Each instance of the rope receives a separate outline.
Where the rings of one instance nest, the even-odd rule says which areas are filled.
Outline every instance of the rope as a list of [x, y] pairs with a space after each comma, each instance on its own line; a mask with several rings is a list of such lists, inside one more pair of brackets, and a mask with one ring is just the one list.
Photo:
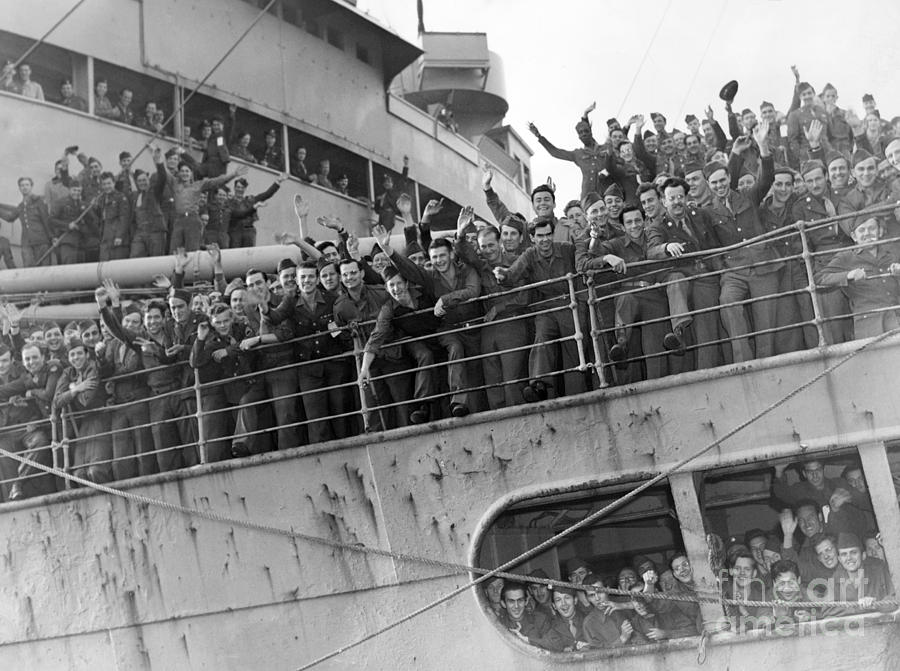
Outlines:
[[900, 327], [882, 334], [858, 347], [812, 378], [729, 431], [700, 450], [682, 460], [669, 469], [663, 472], [575, 524], [480, 577], [423, 606], [395, 621], [300, 667], [297, 671], [304, 671], [341, 654], [399, 626], [430, 610], [494, 576], [498, 572], [511, 568], [542, 552], [563, 538], [592, 523], [609, 512], [637, 497], [637, 495], [668, 477], [770, 412], [779, 407], [872, 345], [900, 332]]
[[[270, 0], [222, 56], [184, 100], [173, 109], [173, 111], [160, 127], [132, 158], [132, 164], [147, 150], [156, 139], [162, 135], [166, 126], [173, 121], [187, 103], [199, 90], [243, 40], [250, 31], [265, 15], [277, 0]], [[61, 240], [69, 234], [67, 229], [34, 265], [39, 266], [59, 245]], [[87, 208], [75, 219], [71, 223], [79, 223], [95, 205], [97, 198], [95, 198]], [[84, 1], [80, 0], [78, 4]]]
[[643, 67], [654, 44], [671, 6], [673, 0], [669, 0], [664, 11], [661, 15], [659, 21], [648, 45], [643, 54], [642, 58], [628, 87], [616, 114], [617, 119], [620, 115], [638, 77], [642, 71]]
[[[37, 469], [92, 489], [138, 503], [230, 525], [306, 541], [328, 547], [451, 569], [457, 573], [466, 572], [481, 574], [478, 578], [425, 605], [389, 624], [301, 667], [298, 671], [303, 671], [335, 657], [411, 620], [477, 585], [495, 577], [502, 577], [527, 582], [559, 586], [584, 587], [565, 582], [506, 573], [506, 569], [511, 568], [542, 552], [567, 536], [588, 525], [629, 501], [722, 443], [762, 417], [785, 403], [871, 346], [900, 332], [899, 327], [867, 341], [807, 381], [732, 429], [708, 445], [614, 501], [545, 541], [494, 569], [485, 569], [376, 548], [349, 544], [246, 520], [238, 520], [210, 511], [195, 509], [96, 483], [0, 448], [1, 455]], [[637, 595], [628, 591], [606, 588], [607, 593], [641, 598], [764, 606], [783, 605], [782, 601], [751, 601], [723, 599], [720, 595], [700, 592], [689, 594], [650, 593]], [[859, 607], [854, 602], [788, 602], [792, 607]], [[890, 599], [873, 603], [898, 606], [898, 600]]]
[[44, 42], [48, 36], [52, 33], [76, 10], [86, 1], [84, 0], [78, 0], [78, 2], [72, 7], [48, 30], [30, 47], [18, 58], [14, 64], [15, 69]]

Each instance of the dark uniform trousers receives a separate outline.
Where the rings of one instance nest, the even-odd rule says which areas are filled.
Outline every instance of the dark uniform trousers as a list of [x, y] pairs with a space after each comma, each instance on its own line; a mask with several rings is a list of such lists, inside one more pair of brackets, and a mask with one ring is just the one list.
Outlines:
[[[277, 445], [279, 450], [287, 449], [305, 444], [303, 426], [298, 424], [302, 420], [301, 407], [297, 396], [299, 389], [296, 370], [292, 368], [264, 372], [260, 379], [241, 399], [241, 405], [260, 401], [270, 398], [275, 416], [277, 431]], [[251, 406], [240, 411], [238, 415], [236, 434], [253, 433], [259, 429], [259, 406]], [[249, 453], [254, 454], [262, 452], [264, 443], [254, 436], [248, 436], [245, 440]], [[290, 364], [291, 360], [286, 360], [281, 364], [270, 362], [273, 367]]]
[[[776, 323], [781, 327], [798, 323], [797, 321], [812, 322], [814, 318], [812, 300], [808, 289], [809, 281], [804, 262], [798, 259], [785, 261], [785, 266], [779, 275], [778, 291], [781, 295], [776, 304]], [[814, 325], [808, 325], [780, 331], [776, 334], [775, 344], [776, 354], [814, 348], [818, 345], [818, 335]], [[794, 291], [798, 292], [791, 295], [784, 295]]]
[[[776, 324], [776, 312], [777, 304], [774, 298], [766, 300], [756, 300], [748, 305], [739, 305], [721, 308], [721, 317], [731, 341], [734, 362], [741, 362], [753, 359], [754, 355], [748, 335], [750, 329], [744, 308], [749, 308], [753, 319], [753, 330], [760, 331], [774, 328]], [[773, 271], [768, 267], [748, 268], [731, 270], [721, 276], [720, 304], [724, 306], [731, 302], [775, 296], [779, 285], [779, 270]], [[756, 358], [768, 357], [774, 355], [774, 332], [755, 334]]]
[[[584, 393], [587, 389], [584, 374], [578, 370], [567, 370], [579, 367], [580, 361], [578, 350], [579, 344], [572, 337], [575, 332], [575, 326], [572, 309], [567, 305], [551, 312], [535, 315], [535, 328], [534, 345], [529, 355], [529, 376], [531, 380], [542, 381], [553, 386], [547, 378], [560, 371], [560, 357], [563, 370], [567, 369], [563, 376], [565, 391], [565, 395]], [[581, 325], [588, 323], [586, 306], [579, 301], [577, 308]], [[561, 338], [569, 338], [561, 342], [550, 342]], [[552, 305], [544, 303], [541, 308], [546, 309]]]
[[[615, 297], [615, 321], [617, 338], [627, 342], [629, 351], [634, 352], [632, 344], [637, 338], [633, 324], [644, 321], [661, 320], [639, 326], [640, 351], [646, 358], [644, 362], [646, 373], [646, 379], [654, 379], [668, 375], [668, 364], [666, 356], [655, 356], [664, 354], [665, 350], [662, 345], [667, 329], [665, 318], [668, 316], [668, 301], [665, 292], [657, 287], [634, 293], [623, 293]], [[620, 285], [620, 290], [627, 291], [638, 287], [638, 283], [626, 281]]]
[[352, 422], [352, 417], [341, 417], [330, 420], [322, 420], [321, 418], [348, 412], [347, 389], [338, 386], [348, 382], [346, 365], [343, 358], [323, 361], [314, 360], [305, 362], [297, 368], [298, 382], [305, 415], [308, 422], [307, 433], [311, 444], [349, 436]]
[[[696, 355], [696, 369], [713, 368], [720, 364], [719, 347], [715, 344], [704, 344], [717, 341], [719, 317], [717, 309], [692, 315], [686, 314], [692, 310], [701, 310], [718, 306], [720, 291], [719, 280], [715, 277], [699, 277], [684, 281], [685, 273], [676, 271], [666, 274], [665, 281], [683, 280], [666, 286], [666, 290], [673, 329], [681, 329], [692, 323], [697, 346]], [[707, 271], [704, 265], [697, 268], [702, 272]]]
[[[405, 405], [395, 405], [391, 404], [404, 404], [412, 395], [412, 380], [409, 374], [411, 363], [406, 357], [386, 357], [379, 355], [374, 360], [370, 370], [373, 378], [387, 376], [382, 379], [376, 379], [364, 388], [365, 400], [367, 410], [367, 430], [371, 432], [400, 427], [409, 426], [409, 408]], [[393, 406], [372, 410], [377, 406], [393, 405]]]
[[137, 394], [116, 394], [115, 400], [116, 404], [126, 404], [111, 411], [112, 451], [114, 459], [113, 466], [114, 480], [120, 480], [140, 476], [155, 474], [159, 470], [156, 458], [151, 453], [154, 448], [153, 434], [150, 426], [150, 415], [148, 402], [140, 402]]
[[[489, 386], [486, 392], [489, 409], [495, 409], [513, 406], [522, 403], [521, 388], [528, 373], [527, 362], [527, 347], [532, 341], [523, 319], [497, 324], [488, 323], [480, 330], [481, 353], [494, 353], [494, 355], [480, 359], [485, 384]], [[509, 314], [501, 314], [498, 319], [513, 316]]]
[[404, 344], [404, 349], [413, 360], [416, 366], [414, 381], [413, 398], [422, 400], [435, 394], [434, 374], [437, 369], [429, 367], [435, 363], [434, 349], [440, 349], [446, 352], [448, 360], [447, 372], [449, 389], [452, 393], [450, 403], [468, 404], [466, 363], [462, 361], [465, 357], [465, 349], [459, 334], [444, 334], [437, 335], [436, 342], [418, 340]]
[[137, 231], [132, 240], [130, 250], [130, 258], [138, 258], [166, 255], [165, 241], [166, 237], [166, 232], [153, 232]]
[[169, 253], [174, 253], [178, 247], [184, 247], [186, 251], [197, 251], [200, 247], [202, 236], [202, 231], [203, 225], [198, 215], [187, 213], [175, 213], [169, 248]]
[[185, 417], [190, 408], [184, 392], [180, 391], [180, 386], [176, 381], [165, 385], [151, 387], [152, 396], [148, 403], [151, 426], [159, 471], [164, 472], [194, 465], [200, 462], [195, 445], [196, 441], [196, 432], [190, 429], [190, 420]]
[[[52, 466], [52, 452], [50, 436], [45, 424], [37, 422], [23, 428], [7, 429], [0, 429], [0, 447], [9, 452], [19, 454], [45, 466]], [[25, 498], [57, 492], [55, 477], [33, 467], [5, 457], [0, 460], [0, 477], [3, 481], [2, 492], [5, 500], [9, 500], [10, 493], [14, 486], [21, 491]], [[11, 482], [14, 478], [18, 478], [18, 482]]]
[[69, 438], [71, 453], [71, 466], [73, 474], [81, 478], [97, 483], [110, 482], [113, 478], [113, 469], [110, 460], [113, 456], [109, 417], [104, 410], [88, 412], [77, 417], [70, 416], [64, 420], [74, 427], [75, 436]]

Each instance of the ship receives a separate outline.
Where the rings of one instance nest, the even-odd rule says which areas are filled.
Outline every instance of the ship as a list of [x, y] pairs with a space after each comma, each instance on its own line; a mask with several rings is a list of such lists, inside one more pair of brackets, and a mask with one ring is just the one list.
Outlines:
[[[577, 333], [581, 371], [594, 377], [594, 391], [579, 394], [112, 483], [103, 488], [69, 486], [59, 493], [0, 505], [0, 658], [4, 668], [36, 670], [345, 669], [714, 669], [896, 669], [900, 664], [895, 611], [858, 614], [741, 635], [722, 627], [722, 603], [702, 601], [703, 634], [641, 645], [553, 652], [523, 641], [498, 623], [481, 582], [494, 571], [522, 576], [542, 568], [551, 579], [566, 581], [564, 566], [576, 557], [609, 572], [625, 551], [662, 561], [671, 548], [684, 548], [699, 591], [719, 592], [713, 539], [778, 521], [769, 501], [773, 464], [819, 459], [833, 476], [846, 464], [861, 463], [893, 582], [900, 582], [900, 514], [894, 480], [900, 468], [900, 408], [892, 392], [900, 345], [896, 336], [825, 346], [823, 316], [816, 310], [817, 348], [639, 382], [615, 384], [615, 367], [604, 361], [596, 309], [593, 329]], [[413, 45], [343, 0], [284, 0], [264, 15], [179, 114], [159, 144], [191, 146], [186, 128], [233, 105], [258, 138], [271, 127], [279, 128], [288, 163], [296, 146], [330, 158], [359, 190], [347, 196], [290, 178], [260, 220], [260, 247], [226, 252], [226, 272], [292, 255], [268, 241], [297, 223], [290, 203], [295, 194], [365, 236], [368, 206], [384, 173], [399, 178], [403, 155], [408, 157], [418, 211], [430, 199], [444, 197], [448, 213], [481, 191], [481, 165], [495, 166], [495, 187], [513, 211], [530, 212], [529, 147], [506, 125], [501, 61], [482, 34], [426, 33]], [[171, 111], [202, 82], [217, 58], [269, 3], [234, 0], [109, 0], [83, 3], [47, 37], [48, 24], [72, 8], [68, 2], [49, 0], [35, 7], [4, 8], [3, 55], [15, 58], [43, 38], [29, 59], [36, 81], [72, 80], [77, 90], [92, 92], [99, 78], [152, 93]], [[41, 179], [63, 147], [75, 144], [113, 166], [120, 148], [141, 148], [154, 134], [85, 113], [0, 92], [7, 150], [3, 188], [15, 183], [8, 166]], [[0, 292], [91, 291], [101, 278], [113, 276], [122, 287], [143, 287], [151, 274], [171, 272], [171, 258], [0, 271]], [[250, 191], [263, 190], [280, 172], [249, 164]], [[75, 299], [34, 316], [58, 319], [90, 308]], [[199, 259], [192, 279], [210, 279], [211, 265]], [[322, 240], [334, 236], [311, 221], [305, 233]]]

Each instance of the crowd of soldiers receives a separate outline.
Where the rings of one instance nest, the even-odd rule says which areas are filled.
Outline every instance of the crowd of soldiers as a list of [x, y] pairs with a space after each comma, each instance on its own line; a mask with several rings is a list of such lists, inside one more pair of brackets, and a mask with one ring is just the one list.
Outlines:
[[[781, 509], [779, 529], [753, 529], [724, 541], [715, 533], [708, 559], [724, 605], [703, 615], [700, 602], [717, 596], [698, 588], [688, 554], [679, 548], [659, 555], [660, 561], [640, 553], [619, 563], [609, 575], [578, 556], [567, 561], [557, 575], [569, 585], [491, 580], [485, 588], [485, 602], [501, 626], [528, 644], [556, 652], [636, 645], [724, 630], [742, 634], [756, 629], [789, 636], [793, 624], [842, 615], [895, 610], [889, 599], [895, 595], [862, 470], [858, 463], [830, 464], [820, 460], [807, 460], [795, 472], [783, 463], [776, 466], [772, 490], [772, 506]], [[551, 576], [540, 567], [528, 573], [529, 578], [549, 580]], [[842, 468], [841, 477], [826, 478], [825, 467]], [[601, 565], [610, 567], [608, 556]]]
[[[554, 184], [541, 184], [532, 190], [533, 217], [510, 211], [494, 188], [490, 167], [483, 174], [484, 198], [496, 224], [477, 218], [472, 206], [463, 207], [451, 234], [435, 234], [430, 223], [445, 205], [431, 200], [418, 218], [403, 184], [386, 177], [367, 228], [375, 244], [364, 256], [360, 239], [331, 215], [316, 218], [335, 238], [316, 240], [285, 234], [281, 241], [298, 246], [275, 268], [248, 269], [241, 278], [223, 277], [219, 249], [254, 244], [258, 205], [277, 193], [284, 176], [258, 195], [246, 194], [245, 165], [234, 170], [216, 118], [200, 161], [182, 148], [152, 151], [155, 173], [131, 171], [131, 155], [120, 155], [120, 173], [104, 172], [99, 162], [69, 146], [42, 198], [28, 177], [20, 178], [21, 204], [0, 207], [0, 217], [23, 223], [22, 256], [28, 264], [114, 259], [173, 252], [176, 270], [167, 299], [124, 300], [115, 284], [106, 282], [97, 295], [101, 321], [46, 326], [25, 334], [10, 305], [3, 323], [7, 363], [0, 372], [5, 448], [14, 451], [50, 445], [49, 417], [66, 427], [70, 467], [96, 483], [395, 427], [589, 391], [598, 381], [591, 366], [608, 368], [607, 382], [627, 382], [788, 352], [818, 345], [806, 266], [798, 236], [758, 237], [799, 221], [806, 223], [826, 343], [871, 336], [896, 327], [900, 264], [893, 245], [881, 241], [898, 229], [895, 212], [853, 214], [892, 200], [900, 182], [900, 142], [873, 106], [863, 127], [836, 105], [837, 91], [828, 84], [820, 96], [796, 74], [795, 101], [784, 120], [767, 101], [761, 105], [761, 121], [749, 108], [736, 116], [727, 102], [731, 141], [707, 108], [705, 123], [688, 114], [686, 131], [668, 130], [665, 117], [653, 113], [653, 132], [637, 114], [623, 127], [610, 118], [608, 141], [597, 143], [587, 109], [576, 127], [583, 148], [561, 151], [531, 127], [550, 154], [577, 163], [583, 172], [582, 194], [558, 214]], [[8, 500], [51, 490], [59, 484], [9, 460], [2, 460]], [[214, 288], [184, 287], [184, 268], [205, 247], [218, 269]], [[302, 231], [309, 214], [308, 202], [294, 200]], [[72, 155], [85, 167], [76, 180], [66, 174]], [[813, 222], [841, 213], [848, 217], [820, 228]], [[402, 221], [403, 237], [392, 235], [397, 217]], [[34, 453], [50, 463], [50, 447]], [[238, 177], [233, 197], [224, 187]]]

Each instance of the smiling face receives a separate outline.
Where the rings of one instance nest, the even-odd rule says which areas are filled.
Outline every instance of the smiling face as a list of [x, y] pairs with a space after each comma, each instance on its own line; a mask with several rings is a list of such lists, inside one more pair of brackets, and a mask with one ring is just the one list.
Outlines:
[[337, 269], [334, 264], [329, 263], [329, 264], [321, 268], [319, 272], [319, 280], [323, 287], [327, 291], [334, 291], [340, 285], [340, 276]]
[[685, 210], [685, 195], [683, 186], [679, 185], [671, 185], [665, 188], [665, 207], [670, 216], [676, 219], [680, 219], [684, 216]]
[[67, 357], [70, 365], [77, 371], [81, 371], [85, 366], [88, 359], [86, 350], [83, 344], [79, 344], [72, 347], [68, 352]]
[[855, 546], [847, 548], [840, 548], [838, 551], [839, 562], [845, 570], [852, 573], [857, 571], [861, 568], [862, 562], [867, 557], [860, 547]]
[[502, 600], [502, 604], [506, 610], [509, 617], [512, 621], [516, 622], [520, 621], [524, 617], [526, 610], [527, 598], [523, 589], [507, 589], [503, 595]]
[[805, 506], [801, 506], [796, 515], [799, 528], [805, 537], [809, 538], [823, 531], [824, 527], [821, 514], [818, 509], [810, 505]]
[[630, 210], [623, 215], [623, 224], [625, 231], [629, 238], [637, 240], [642, 236], [644, 229], [644, 222], [643, 217], [640, 211], [635, 209], [636, 210]]
[[547, 224], [536, 226], [531, 237], [532, 242], [540, 255], [547, 257], [552, 253], [553, 237], [553, 228], [548, 222]]
[[546, 191], [541, 191], [534, 194], [532, 198], [533, 210], [538, 217], [545, 216], [552, 216], [554, 207], [554, 196], [550, 193]]
[[522, 235], [518, 229], [509, 225], [502, 225], [500, 233], [501, 243], [504, 249], [509, 252], [515, 252], [521, 244]]
[[408, 301], [410, 296], [408, 288], [408, 283], [401, 275], [395, 275], [386, 281], [385, 287], [389, 295], [398, 302]]
[[576, 126], [576, 132], [580, 141], [586, 145], [590, 144], [592, 140], [592, 133], [591, 126], [587, 123], [583, 122], [579, 122]]
[[815, 168], [803, 174], [803, 182], [805, 185], [808, 192], [813, 196], [820, 197], [825, 193], [827, 186], [827, 182], [823, 171], [819, 168]]
[[737, 557], [731, 572], [736, 585], [744, 590], [750, 585], [752, 580], [756, 577], [756, 567], [753, 559], [746, 557]]
[[857, 180], [858, 186], [864, 189], [869, 188], [874, 184], [877, 178], [877, 163], [875, 157], [871, 157], [863, 161], [858, 162], [853, 169], [854, 176]]
[[553, 607], [559, 615], [565, 619], [571, 619], [575, 613], [575, 597], [570, 594], [563, 593], [557, 590], [554, 590], [553, 597]]
[[726, 169], [719, 169], [709, 175], [708, 181], [711, 189], [716, 196], [721, 199], [725, 199], [730, 191], [729, 175]]
[[678, 581], [682, 583], [690, 583], [693, 577], [692, 568], [688, 559], [682, 555], [678, 557], [674, 558], [670, 565], [673, 574]]
[[39, 347], [32, 345], [27, 345], [22, 350], [21, 354], [22, 358], [22, 362], [26, 370], [32, 375], [36, 375], [43, 367], [44, 361], [44, 357]]
[[829, 538], [825, 538], [816, 545], [814, 550], [820, 563], [828, 569], [832, 570], [837, 567], [838, 559], [838, 554], [834, 542]]
[[660, 200], [656, 191], [650, 190], [640, 194], [639, 200], [641, 205], [648, 218], [652, 219], [658, 215], [660, 206]]
[[852, 235], [855, 242], [860, 245], [877, 241], [881, 236], [881, 228], [878, 220], [873, 217], [864, 221], [853, 230]]
[[450, 250], [444, 246], [432, 248], [428, 250], [430, 260], [433, 268], [442, 273], [447, 271], [451, 265], [452, 259]]
[[801, 594], [801, 589], [798, 576], [791, 571], [787, 571], [777, 575], [774, 580], [773, 591], [776, 598], [786, 601], [794, 601], [798, 600]]

